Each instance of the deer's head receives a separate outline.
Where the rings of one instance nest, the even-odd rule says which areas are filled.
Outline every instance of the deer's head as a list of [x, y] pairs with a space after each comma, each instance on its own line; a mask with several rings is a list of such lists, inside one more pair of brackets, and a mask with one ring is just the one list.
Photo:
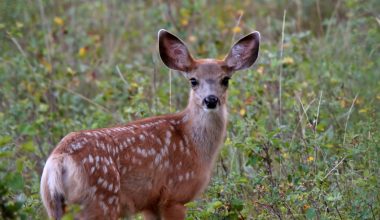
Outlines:
[[243, 37], [234, 44], [227, 55], [223, 60], [211, 59], [194, 59], [189, 52], [185, 44], [177, 37], [165, 30], [160, 30], [158, 34], [159, 40], [159, 50], [161, 58], [167, 67], [174, 70], [181, 71], [189, 81], [191, 86], [190, 104], [202, 109], [207, 112], [217, 111], [221, 106], [225, 106], [226, 102], [226, 97], [229, 80], [236, 71], [248, 68], [256, 61], [259, 52], [260, 36], [259, 32], [253, 32]]

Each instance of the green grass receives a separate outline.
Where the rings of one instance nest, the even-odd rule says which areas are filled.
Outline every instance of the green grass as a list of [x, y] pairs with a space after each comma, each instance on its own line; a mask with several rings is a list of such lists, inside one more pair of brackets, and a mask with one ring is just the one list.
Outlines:
[[[380, 215], [380, 117], [380, 31], [379, 2], [354, 0], [340, 1], [282, 1], [272, 0], [250, 1], [213, 1], [197, 0], [172, 3], [168, 1], [68, 1], [35, 0], [21, 1], [5, 0], [0, 3], [0, 219], [40, 219], [44, 212], [39, 196], [39, 179], [45, 160], [54, 146], [70, 131], [108, 126], [144, 117], [178, 111], [185, 107], [188, 96], [187, 82], [177, 72], [172, 72], [172, 80], [170, 85], [168, 69], [160, 62], [156, 47], [156, 33], [163, 27], [184, 39], [197, 57], [223, 57], [228, 51], [233, 41], [253, 30], [261, 31], [262, 41], [259, 62], [252, 68], [234, 75], [229, 91], [229, 122], [227, 138], [216, 166], [213, 179], [206, 192], [197, 200], [188, 204], [188, 219], [377, 219]], [[287, 14], [283, 23], [284, 9]]]

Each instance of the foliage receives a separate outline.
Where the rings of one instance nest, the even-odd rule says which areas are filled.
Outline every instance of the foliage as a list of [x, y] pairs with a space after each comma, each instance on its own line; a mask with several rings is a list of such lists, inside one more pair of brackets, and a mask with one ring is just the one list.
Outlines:
[[[188, 204], [188, 219], [376, 219], [380, 214], [380, 158], [379, 114], [380, 110], [380, 45], [379, 18], [376, 9], [380, 8], [379, 1], [348, 0], [344, 1], [283, 1], [271, 0], [249, 1], [207, 1], [203, 0], [169, 1], [97, 1], [53, 1], [49, 0], [23, 1], [4, 0], [0, 2], [0, 214], [2, 219], [39, 219], [44, 212], [39, 195], [39, 180], [44, 163], [50, 151], [61, 138], [70, 131], [108, 126], [133, 120], [137, 118], [177, 111], [185, 107], [188, 93], [185, 80], [175, 72], [169, 73], [160, 61], [156, 49], [156, 34], [159, 28], [165, 28], [183, 37], [197, 57], [223, 57], [233, 41], [255, 29], [261, 31], [262, 41], [259, 62], [252, 68], [234, 75], [229, 92], [230, 120], [227, 137], [210, 186], [200, 198]], [[286, 8], [285, 24], [282, 18]]]

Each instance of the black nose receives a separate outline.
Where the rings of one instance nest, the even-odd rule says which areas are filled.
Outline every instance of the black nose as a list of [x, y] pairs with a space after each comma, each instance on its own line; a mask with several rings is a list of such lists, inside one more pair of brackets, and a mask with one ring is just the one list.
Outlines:
[[214, 95], [211, 95], [207, 96], [204, 100], [204, 102], [208, 109], [212, 109], [216, 108], [217, 104], [219, 100], [218, 97], [217, 97]]

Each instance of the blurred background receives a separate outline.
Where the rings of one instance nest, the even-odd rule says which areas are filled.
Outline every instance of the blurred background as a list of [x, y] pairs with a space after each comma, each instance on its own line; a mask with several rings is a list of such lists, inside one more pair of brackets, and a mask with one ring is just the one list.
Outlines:
[[71, 131], [123, 124], [138, 118], [179, 111], [187, 105], [189, 87], [187, 81], [177, 72], [170, 72], [160, 61], [157, 51], [157, 31], [164, 27], [184, 40], [195, 57], [223, 58], [234, 41], [254, 30], [261, 31], [262, 40], [258, 62], [252, 68], [234, 75], [229, 90], [229, 123], [226, 141], [216, 165], [213, 179], [207, 190], [200, 198], [188, 204], [188, 219], [378, 219], [380, 215], [380, 136], [379, 132], [380, 98], [380, 1], [372, 0], [241, 0], [189, 0], [181, 1], [159, 0], [149, 1], [91, 0], [0, 0], [0, 219], [46, 219], [39, 195], [39, 182], [42, 169], [48, 155], [61, 138]]

